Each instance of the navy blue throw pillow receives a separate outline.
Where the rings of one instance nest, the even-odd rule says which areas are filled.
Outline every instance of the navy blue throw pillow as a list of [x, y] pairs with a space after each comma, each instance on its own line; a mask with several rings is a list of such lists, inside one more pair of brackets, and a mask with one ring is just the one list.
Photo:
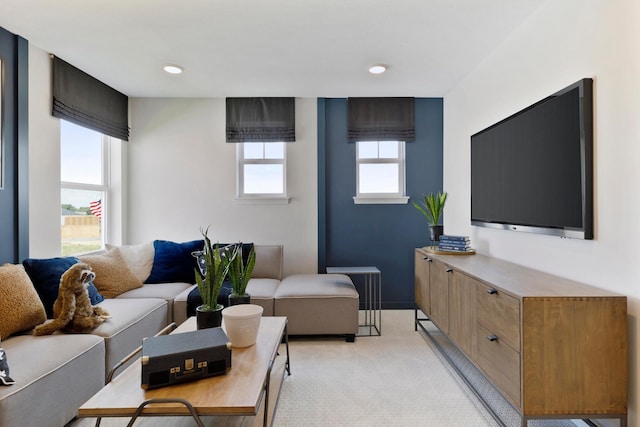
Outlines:
[[155, 251], [153, 264], [150, 276], [146, 279], [145, 283], [169, 283], [176, 282], [195, 283], [195, 277], [196, 259], [192, 256], [192, 252], [202, 250], [204, 245], [204, 240], [197, 240], [181, 243], [162, 240], [156, 240], [153, 242]]
[[[45, 308], [48, 318], [53, 318], [53, 306], [58, 294], [59, 286], [61, 277], [68, 268], [81, 261], [75, 257], [56, 257], [58, 258], [36, 259], [31, 258], [23, 260], [23, 265], [33, 284]], [[89, 296], [93, 306], [104, 300], [104, 298], [98, 291], [94, 284], [90, 282], [88, 288]]]

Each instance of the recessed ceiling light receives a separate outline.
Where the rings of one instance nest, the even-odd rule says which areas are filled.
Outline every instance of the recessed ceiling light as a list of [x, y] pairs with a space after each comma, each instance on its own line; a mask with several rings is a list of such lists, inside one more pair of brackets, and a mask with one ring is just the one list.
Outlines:
[[383, 73], [387, 70], [388, 66], [385, 64], [376, 64], [369, 67], [369, 72], [373, 74], [379, 74]]
[[183, 67], [182, 67], [178, 65], [170, 64], [163, 66], [164, 71], [171, 74], [179, 74], [183, 72]]

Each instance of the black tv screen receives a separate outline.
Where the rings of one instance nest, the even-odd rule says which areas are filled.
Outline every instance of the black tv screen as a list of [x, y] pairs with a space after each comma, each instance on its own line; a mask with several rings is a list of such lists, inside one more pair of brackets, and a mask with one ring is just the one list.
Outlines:
[[592, 195], [593, 175], [593, 122], [592, 79], [584, 79], [471, 136], [471, 217], [472, 225], [585, 239], [593, 239], [593, 199]]

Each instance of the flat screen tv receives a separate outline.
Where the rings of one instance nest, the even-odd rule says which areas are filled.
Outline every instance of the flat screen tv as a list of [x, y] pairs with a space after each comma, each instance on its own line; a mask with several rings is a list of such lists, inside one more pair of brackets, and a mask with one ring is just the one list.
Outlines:
[[593, 110], [592, 79], [583, 79], [471, 136], [471, 225], [582, 239], [593, 239]]

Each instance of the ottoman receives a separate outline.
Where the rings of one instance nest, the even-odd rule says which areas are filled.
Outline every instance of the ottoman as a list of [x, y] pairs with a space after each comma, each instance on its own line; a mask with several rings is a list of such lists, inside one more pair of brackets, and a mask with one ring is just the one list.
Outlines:
[[359, 295], [349, 276], [340, 274], [298, 274], [284, 278], [276, 290], [274, 297], [274, 316], [285, 316], [289, 319], [287, 328], [290, 335], [345, 335], [348, 342], [354, 342], [358, 329]]

